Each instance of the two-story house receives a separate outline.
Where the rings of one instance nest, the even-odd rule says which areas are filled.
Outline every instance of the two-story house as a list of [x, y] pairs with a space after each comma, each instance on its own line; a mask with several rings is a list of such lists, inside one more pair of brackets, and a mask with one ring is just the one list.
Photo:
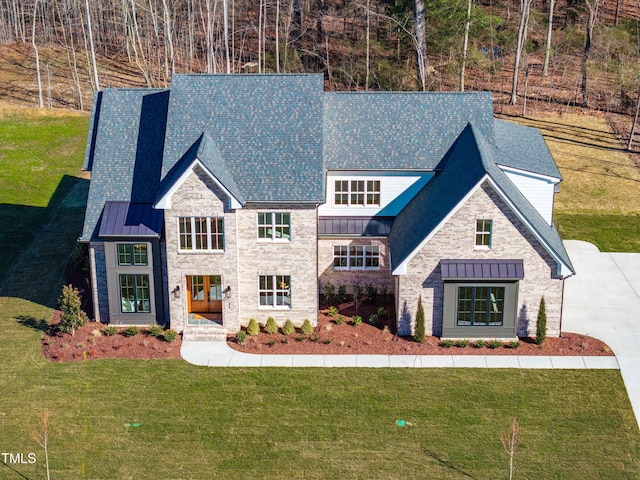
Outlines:
[[175, 75], [170, 90], [104, 90], [94, 100], [85, 164], [92, 176], [82, 241], [89, 243], [95, 319], [116, 324], [168, 323], [187, 337], [205, 332], [235, 332], [251, 318], [317, 322], [318, 296], [328, 281], [334, 285], [373, 284], [395, 295], [399, 335], [412, 334], [418, 297], [422, 297], [429, 332], [438, 336], [504, 338], [533, 334], [540, 298], [546, 298], [549, 335], [560, 334], [563, 280], [574, 272], [552, 221], [553, 197], [561, 177], [539, 131], [494, 119], [490, 93], [324, 92], [323, 75]]

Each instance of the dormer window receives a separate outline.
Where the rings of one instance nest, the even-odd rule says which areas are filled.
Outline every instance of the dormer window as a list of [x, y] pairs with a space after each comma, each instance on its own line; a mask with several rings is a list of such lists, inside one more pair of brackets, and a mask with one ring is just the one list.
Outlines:
[[355, 205], [366, 206], [380, 206], [380, 180], [369, 180], [357, 179], [355, 180], [336, 180], [334, 186], [334, 205], [357, 206]]
[[478, 249], [487, 249], [491, 248], [492, 224], [492, 220], [488, 219], [482, 219], [476, 220], [475, 241], [475, 247]]

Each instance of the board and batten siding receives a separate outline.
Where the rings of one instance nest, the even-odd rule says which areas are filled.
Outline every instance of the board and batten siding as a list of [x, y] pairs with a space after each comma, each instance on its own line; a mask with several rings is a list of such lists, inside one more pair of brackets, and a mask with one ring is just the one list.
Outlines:
[[[318, 208], [318, 216], [396, 216], [413, 197], [433, 176], [433, 172], [386, 172], [364, 171], [327, 171], [326, 202]], [[380, 205], [375, 207], [334, 205], [335, 180], [380, 180]]]
[[559, 183], [560, 179], [535, 175], [528, 172], [502, 168], [508, 177], [550, 226], [552, 222], [555, 186]]

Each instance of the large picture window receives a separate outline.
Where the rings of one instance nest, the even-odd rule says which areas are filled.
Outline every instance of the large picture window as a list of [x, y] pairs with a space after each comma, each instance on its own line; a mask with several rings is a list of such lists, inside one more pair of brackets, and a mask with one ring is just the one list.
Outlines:
[[343, 269], [345, 270], [380, 269], [380, 261], [379, 246], [365, 245], [354, 245], [352, 246], [334, 246], [333, 264], [333, 268], [337, 270]]
[[150, 313], [150, 296], [149, 275], [143, 275], [119, 274], [119, 283], [121, 302], [121, 313]]
[[503, 326], [505, 287], [460, 286], [458, 289], [458, 298], [457, 321], [458, 326]]
[[181, 250], [210, 250], [219, 251], [224, 250], [224, 222], [222, 217], [179, 217], [179, 241]]
[[263, 275], [259, 277], [259, 306], [262, 307], [287, 308], [291, 308], [291, 295], [290, 276], [276, 275]]
[[334, 184], [334, 205], [357, 206], [380, 206], [380, 180], [336, 180]]
[[291, 237], [290, 231], [291, 229], [290, 213], [270, 212], [266, 212], [264, 213], [258, 213], [258, 238], [264, 240], [281, 240], [290, 241]]
[[118, 265], [123, 266], [144, 266], [148, 265], [147, 244], [141, 243], [143, 244], [117, 244], [117, 249]]

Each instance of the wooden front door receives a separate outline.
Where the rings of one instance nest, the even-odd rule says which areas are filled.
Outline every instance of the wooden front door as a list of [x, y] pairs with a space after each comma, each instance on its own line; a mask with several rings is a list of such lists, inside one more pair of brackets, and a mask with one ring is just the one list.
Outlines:
[[221, 275], [201, 275], [199, 276], [187, 276], [187, 288], [189, 292], [189, 313], [222, 313], [222, 300]]

